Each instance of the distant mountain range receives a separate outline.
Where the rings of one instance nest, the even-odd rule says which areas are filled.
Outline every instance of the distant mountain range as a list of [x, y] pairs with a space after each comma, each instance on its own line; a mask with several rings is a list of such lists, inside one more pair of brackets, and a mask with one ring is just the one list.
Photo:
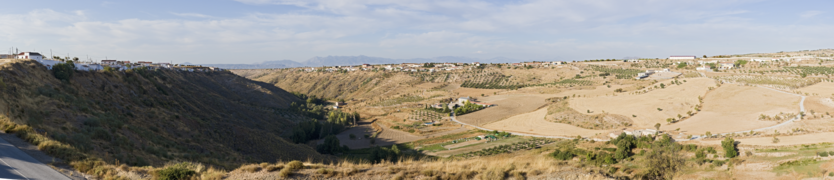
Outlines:
[[[282, 68], [305, 67], [338, 66], [369, 64], [388, 64], [411, 63], [442, 62], [462, 62], [469, 63], [473, 62], [488, 63], [497, 63], [520, 62], [523, 60], [501, 57], [485, 59], [465, 57], [449, 56], [445, 56], [430, 58], [396, 59], [364, 56], [328, 56], [326, 57], [314, 57], [303, 62], [300, 62], [289, 60], [267, 61], [259, 63], [247, 64], [200, 64], [198, 65], [217, 67], [227, 69], [261, 69]], [[187, 62], [181, 64], [192, 64]]]

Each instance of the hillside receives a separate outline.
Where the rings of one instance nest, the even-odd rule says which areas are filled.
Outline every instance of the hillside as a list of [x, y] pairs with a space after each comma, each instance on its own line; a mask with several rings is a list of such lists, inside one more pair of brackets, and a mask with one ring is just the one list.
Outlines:
[[[45, 67], [33, 61], [21, 61], [15, 60], [0, 66], [0, 107], [3, 111], [3, 129], [21, 134], [27, 139], [54, 156], [66, 158], [70, 161], [97, 160], [117, 164], [122, 163], [134, 166], [161, 165], [173, 161], [189, 161], [227, 168], [233, 168], [243, 163], [283, 160], [309, 159], [320, 160], [328, 159], [307, 146], [292, 143], [281, 137], [300, 120], [310, 119], [287, 110], [292, 102], [299, 101], [298, 97], [272, 85], [249, 80], [227, 72], [181, 72], [170, 70], [129, 70], [125, 72], [96, 72], [76, 71], [69, 80], [59, 80]], [[44, 140], [41, 135], [61, 143]], [[74, 164], [81, 172], [86, 171]]]

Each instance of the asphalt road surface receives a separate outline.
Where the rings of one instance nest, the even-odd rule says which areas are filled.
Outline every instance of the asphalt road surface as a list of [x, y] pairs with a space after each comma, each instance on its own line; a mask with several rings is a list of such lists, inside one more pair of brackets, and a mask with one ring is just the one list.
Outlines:
[[16, 179], [39, 180], [69, 180], [69, 178], [35, 159], [14, 146], [4, 139], [0, 139], [0, 180], [7, 179]]

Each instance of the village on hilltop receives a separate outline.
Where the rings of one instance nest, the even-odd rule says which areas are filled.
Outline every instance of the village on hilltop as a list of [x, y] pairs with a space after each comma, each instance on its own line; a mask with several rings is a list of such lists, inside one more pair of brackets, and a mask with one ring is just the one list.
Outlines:
[[79, 61], [78, 58], [74, 58], [70, 59], [69, 57], [62, 58], [54, 55], [52, 58], [47, 58], [37, 52], [21, 52], [15, 55], [0, 54], [0, 59], [30, 59], [36, 61], [50, 69], [57, 64], [70, 62], [74, 64], [77, 70], [92, 71], [103, 70], [107, 67], [119, 71], [135, 68], [142, 67], [153, 69], [169, 69], [181, 71], [195, 72], [222, 71], [225, 69], [214, 67], [207, 67], [191, 65], [184, 65], [161, 62], [139, 61], [133, 62], [129, 61], [107, 60], [101, 60], [100, 63]]

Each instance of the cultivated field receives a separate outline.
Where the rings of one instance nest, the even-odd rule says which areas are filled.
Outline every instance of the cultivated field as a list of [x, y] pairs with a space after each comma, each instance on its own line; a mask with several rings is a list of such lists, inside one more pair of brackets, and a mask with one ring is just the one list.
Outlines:
[[601, 133], [608, 132], [605, 130], [593, 130], [581, 128], [567, 124], [550, 122], [544, 119], [547, 114], [547, 108], [543, 108], [533, 112], [517, 115], [504, 120], [484, 125], [483, 127], [500, 131], [515, 132], [548, 136], [565, 136], [570, 137], [578, 135], [585, 136], [593, 136], [598, 134], [596, 133]]
[[[697, 97], [702, 96], [708, 91], [708, 87], [715, 87], [714, 80], [705, 78], [692, 78], [680, 85], [669, 85], [671, 80], [658, 82], [667, 85], [666, 88], [658, 89], [641, 94], [619, 94], [616, 96], [605, 96], [585, 98], [570, 98], [570, 107], [580, 112], [586, 112], [589, 110], [594, 114], [605, 112], [622, 115], [630, 117], [634, 120], [634, 128], [653, 128], [654, 124], [659, 123], [665, 124], [667, 118], [676, 118], [678, 114], [685, 115], [688, 111], [692, 111], [699, 102]], [[658, 108], [662, 109], [660, 112]], [[631, 116], [636, 115], [636, 117]]]
[[[383, 130], [377, 137], [374, 144], [370, 144], [370, 139], [366, 138], [365, 139], [365, 135], [371, 135], [376, 133], [371, 124], [364, 124], [358, 126], [354, 128], [351, 128], [335, 136], [338, 138], [342, 145], [346, 145], [352, 149], [358, 149], [371, 147], [372, 145], [381, 146], [385, 146], [404, 143], [421, 139], [424, 137], [415, 135], [405, 132], [395, 130], [388, 128], [382, 126]], [[350, 139], [350, 134], [354, 135], [356, 139]]]
[[714, 134], [749, 130], [771, 126], [778, 123], [774, 121], [761, 121], [757, 119], [762, 114], [770, 116], [782, 113], [798, 113], [800, 97], [793, 95], [764, 88], [748, 86], [743, 86], [731, 84], [726, 84], [710, 92], [704, 99], [704, 104], [701, 112], [692, 117], [681, 122], [662, 126], [661, 130], [672, 130], [679, 128], [687, 134], [704, 134], [707, 130]]
[[552, 95], [519, 94], [513, 94], [511, 95], [498, 95], [487, 97], [483, 97], [479, 98], [479, 101], [489, 103], [496, 104], [496, 106], [483, 109], [483, 110], [478, 111], [457, 117], [459, 121], [475, 125], [481, 125], [500, 120], [516, 115], [531, 112], [545, 105], [546, 104], [545, 99], [554, 96]]

